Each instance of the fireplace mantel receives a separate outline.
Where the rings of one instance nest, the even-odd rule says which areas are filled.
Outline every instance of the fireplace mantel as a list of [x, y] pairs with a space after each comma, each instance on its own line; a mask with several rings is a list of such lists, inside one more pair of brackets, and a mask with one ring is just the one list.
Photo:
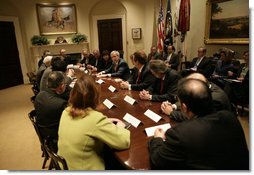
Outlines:
[[85, 43], [75, 44], [61, 44], [47, 45], [35, 46], [31, 46], [32, 54], [33, 57], [35, 61], [35, 69], [37, 70], [38, 61], [39, 61], [43, 54], [44, 50], [48, 50], [54, 55], [60, 54], [59, 53], [61, 48], [66, 50], [66, 54], [81, 53], [82, 49], [87, 49], [85, 50], [90, 51], [89, 48], [89, 43], [87, 42], [83, 42]]

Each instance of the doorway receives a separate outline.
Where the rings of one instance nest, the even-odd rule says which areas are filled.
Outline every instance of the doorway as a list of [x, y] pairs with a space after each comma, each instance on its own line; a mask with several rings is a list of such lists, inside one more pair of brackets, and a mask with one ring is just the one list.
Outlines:
[[0, 48], [0, 89], [2, 89], [18, 85], [23, 84], [23, 77], [21, 69], [19, 54], [17, 44], [14, 23], [5, 21], [0, 21], [0, 34], [1, 42], [4, 43]]
[[123, 51], [122, 24], [122, 20], [121, 18], [117, 18], [115, 19], [109, 19], [97, 20], [98, 35], [99, 45], [99, 49], [102, 53], [103, 50], [107, 50], [110, 52], [114, 50], [120, 51], [119, 52], [122, 59], [123, 57]]

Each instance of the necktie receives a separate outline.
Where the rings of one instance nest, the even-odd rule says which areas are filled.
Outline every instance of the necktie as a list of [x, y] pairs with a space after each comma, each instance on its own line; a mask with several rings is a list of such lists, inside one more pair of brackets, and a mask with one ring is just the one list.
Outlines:
[[160, 87], [160, 94], [163, 94], [163, 90], [164, 86], [163, 88], [164, 84], [164, 80], [162, 79], [161, 78]]
[[138, 76], [136, 82], [136, 84], [139, 84], [140, 83], [141, 73], [142, 72], [138, 71]]
[[115, 64], [114, 67], [114, 72], [118, 71], [117, 70], [117, 66], [119, 65]]

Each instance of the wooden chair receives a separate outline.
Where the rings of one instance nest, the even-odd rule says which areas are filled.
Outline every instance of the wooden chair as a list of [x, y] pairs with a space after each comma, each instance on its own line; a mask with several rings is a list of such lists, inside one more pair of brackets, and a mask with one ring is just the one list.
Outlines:
[[33, 125], [35, 130], [40, 142], [41, 146], [42, 153], [42, 157], [44, 157], [43, 166], [42, 164], [42, 169], [44, 169], [47, 161], [49, 158], [49, 157], [46, 150], [44, 143], [44, 141], [41, 134], [39, 130], [39, 128], [36, 121], [37, 115], [36, 117], [35, 110], [32, 110], [28, 115], [29, 118]]
[[[49, 156], [51, 159], [51, 166], [57, 170], [68, 170], [68, 168], [66, 160], [61, 156], [56, 154], [54, 150], [56, 150], [53, 147], [54, 143], [53, 145], [53, 139], [51, 137], [47, 137], [45, 140], [45, 145], [44, 143], [47, 152]], [[59, 165], [60, 162], [62, 166]]]

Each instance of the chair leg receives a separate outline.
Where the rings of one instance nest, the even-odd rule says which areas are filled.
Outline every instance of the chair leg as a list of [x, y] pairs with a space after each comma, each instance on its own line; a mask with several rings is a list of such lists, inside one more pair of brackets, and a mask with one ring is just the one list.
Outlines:
[[48, 159], [47, 155], [46, 157], [45, 155], [42, 167], [42, 169], [44, 169], [47, 161]]
[[51, 157], [49, 166], [48, 170], [53, 170], [51, 169], [55, 168], [54, 162]]

